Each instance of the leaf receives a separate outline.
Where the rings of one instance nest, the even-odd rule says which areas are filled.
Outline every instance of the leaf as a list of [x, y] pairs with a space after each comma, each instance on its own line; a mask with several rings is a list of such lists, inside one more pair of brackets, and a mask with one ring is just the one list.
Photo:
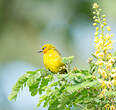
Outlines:
[[48, 77], [44, 77], [41, 79], [41, 83], [39, 89], [39, 94], [41, 95], [44, 90], [45, 92], [45, 89], [44, 89], [48, 84], [48, 82], [52, 80], [52, 78], [50, 74]]
[[19, 92], [22, 87], [23, 89], [23, 84], [24, 86], [27, 80], [29, 75], [28, 74], [24, 74], [24, 75], [20, 77], [14, 86], [13, 86], [11, 94], [8, 96], [8, 100], [10, 100], [10, 101], [14, 99], [15, 101], [17, 96], [17, 95]]
[[74, 56], [70, 56], [68, 57], [63, 57], [62, 62], [65, 64], [71, 64], [74, 58]]
[[36, 95], [37, 94], [37, 90], [41, 77], [40, 79], [41, 75], [46, 75], [47, 73], [45, 69], [39, 69], [35, 71], [29, 71], [25, 74], [20, 77], [14, 86], [13, 85], [12, 91], [8, 97], [8, 98], [10, 101], [14, 99], [15, 101], [16, 99], [18, 94], [21, 89], [23, 89], [23, 87], [25, 87], [27, 83], [27, 87], [28, 86], [32, 96]]
[[68, 91], [72, 92], [70, 91], [74, 92], [72, 91], [77, 91], [81, 89], [87, 88], [90, 87], [88, 88], [92, 87], [96, 87], [94, 86], [98, 85], [98, 81], [94, 81], [90, 82], [88, 81], [84, 81], [86, 82], [83, 82], [80, 84], [75, 85], [71, 87], [68, 87], [67, 90]]
[[37, 94], [38, 90], [39, 89], [35, 89], [31, 92], [31, 96], [35, 96]]

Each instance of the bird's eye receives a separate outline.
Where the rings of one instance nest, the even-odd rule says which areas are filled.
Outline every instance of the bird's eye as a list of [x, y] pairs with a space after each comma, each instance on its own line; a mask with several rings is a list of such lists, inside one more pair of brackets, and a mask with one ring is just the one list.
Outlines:
[[43, 47], [45, 48], [42, 48], [43, 51], [46, 47]]

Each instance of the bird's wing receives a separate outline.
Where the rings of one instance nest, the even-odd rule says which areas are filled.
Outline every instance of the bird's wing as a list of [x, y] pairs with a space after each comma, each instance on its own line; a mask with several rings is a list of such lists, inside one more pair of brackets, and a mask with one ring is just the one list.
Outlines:
[[55, 50], [61, 57], [61, 53], [56, 49]]

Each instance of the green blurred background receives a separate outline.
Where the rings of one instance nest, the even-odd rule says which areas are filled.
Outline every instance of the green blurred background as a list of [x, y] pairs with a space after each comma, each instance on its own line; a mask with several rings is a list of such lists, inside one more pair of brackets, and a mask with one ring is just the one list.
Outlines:
[[[9, 102], [7, 99], [13, 85], [21, 74], [25, 73], [26, 71], [33, 70], [44, 67], [42, 60], [42, 54], [38, 54], [37, 52], [43, 44], [49, 43], [55, 45], [62, 55], [63, 56], [69, 56], [73, 55], [75, 58], [73, 65], [77, 65], [77, 67], [82, 68], [88, 68], [87, 60], [88, 58], [94, 50], [94, 33], [95, 29], [92, 26], [92, 3], [96, 1], [98, 2], [103, 11], [107, 16], [108, 23], [111, 27], [114, 34], [116, 33], [116, 0], [0, 0], [0, 110], [37, 110], [36, 106], [39, 96], [31, 97], [29, 93], [27, 87], [22, 91], [18, 97], [16, 102]], [[48, 110], [46, 109], [40, 108], [40, 110]], [[116, 37], [113, 38], [116, 40]], [[113, 46], [116, 48], [116, 45]]]

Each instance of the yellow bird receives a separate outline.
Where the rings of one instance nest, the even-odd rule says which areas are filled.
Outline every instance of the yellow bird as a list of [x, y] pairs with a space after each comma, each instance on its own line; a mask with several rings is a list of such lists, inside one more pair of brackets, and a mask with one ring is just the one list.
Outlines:
[[50, 44], [44, 44], [46, 45], [42, 46], [41, 50], [37, 52], [40, 52], [38, 53], [43, 52], [44, 56], [43, 57], [43, 61], [46, 68], [47, 69], [51, 71], [51, 72], [58, 73], [56, 72], [62, 73], [66, 72], [65, 66], [66, 65], [62, 63], [62, 59], [61, 55], [56, 48], [56, 47]]

